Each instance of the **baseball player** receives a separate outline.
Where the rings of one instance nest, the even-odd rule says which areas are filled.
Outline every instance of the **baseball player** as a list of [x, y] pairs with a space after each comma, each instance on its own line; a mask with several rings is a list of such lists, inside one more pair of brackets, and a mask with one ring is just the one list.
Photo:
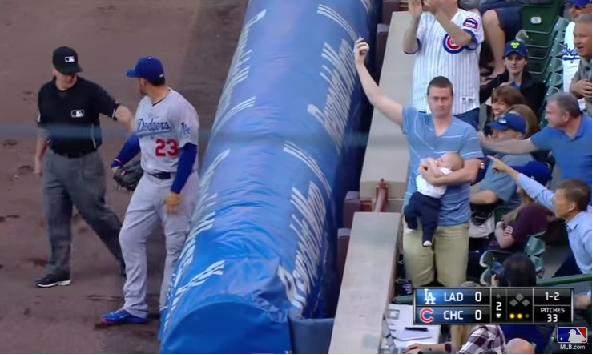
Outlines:
[[198, 175], [196, 171], [198, 147], [198, 115], [193, 106], [179, 93], [166, 86], [163, 66], [159, 60], [153, 57], [141, 58], [134, 69], [128, 71], [126, 76], [138, 79], [140, 93], [145, 95], [139, 104], [135, 117], [135, 130], [123, 147], [112, 165], [114, 172], [141, 152], [141, 165], [144, 172], [131, 198], [119, 237], [127, 272], [127, 279], [123, 289], [125, 302], [123, 308], [102, 316], [102, 322], [109, 325], [124, 324], [142, 324], [148, 322], [147, 287], [147, 264], [146, 245], [148, 237], [152, 234], [160, 221], [164, 229], [167, 251], [159, 302], [160, 312], [164, 307], [173, 270], [180, 254], [189, 230], [190, 219], [198, 197]]

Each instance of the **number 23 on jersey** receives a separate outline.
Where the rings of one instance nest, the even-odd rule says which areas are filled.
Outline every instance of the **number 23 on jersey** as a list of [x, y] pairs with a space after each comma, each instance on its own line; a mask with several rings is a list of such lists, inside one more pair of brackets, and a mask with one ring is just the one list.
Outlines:
[[160, 138], [155, 140], [156, 145], [155, 148], [155, 156], [160, 157], [177, 157], [179, 154], [179, 145], [177, 140], [173, 139], [162, 139]]

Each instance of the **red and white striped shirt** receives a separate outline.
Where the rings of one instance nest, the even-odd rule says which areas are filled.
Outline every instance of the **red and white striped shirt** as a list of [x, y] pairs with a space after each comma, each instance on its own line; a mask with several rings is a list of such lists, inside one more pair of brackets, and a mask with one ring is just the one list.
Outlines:
[[423, 12], [418, 26], [417, 37], [419, 45], [413, 76], [413, 104], [419, 110], [429, 112], [427, 97], [427, 88], [429, 83], [434, 77], [441, 76], [447, 77], [453, 83], [454, 97], [453, 114], [461, 114], [476, 108], [480, 106], [479, 97], [480, 84], [479, 59], [481, 44], [484, 40], [484, 32], [479, 14], [459, 9], [450, 21], [474, 36], [474, 41], [472, 45], [462, 47], [455, 44], [449, 35], [432, 14]]

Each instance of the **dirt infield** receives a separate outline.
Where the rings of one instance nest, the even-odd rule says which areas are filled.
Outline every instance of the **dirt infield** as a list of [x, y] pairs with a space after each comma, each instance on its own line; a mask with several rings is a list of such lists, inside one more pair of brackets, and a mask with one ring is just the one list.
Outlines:
[[[51, 52], [56, 46], [69, 45], [78, 50], [85, 77], [95, 80], [107, 88], [119, 101], [132, 108], [136, 107], [139, 97], [133, 82], [125, 77], [124, 72], [141, 56], [153, 55], [162, 59], [166, 67], [168, 83], [188, 98], [198, 110], [203, 128], [210, 128], [239, 33], [247, 0], [129, 0], [125, 1], [35, 0], [0, 0], [0, 75], [2, 86], [0, 100], [0, 179], [2, 186], [0, 204], [0, 353], [158, 353], [158, 321], [149, 325], [99, 329], [93, 328], [101, 315], [120, 306], [123, 279], [117, 275], [117, 266], [88, 226], [75, 215], [73, 225], [74, 245], [72, 259], [73, 284], [68, 287], [41, 290], [34, 287], [33, 280], [44, 273], [48, 247], [42, 208], [40, 182], [32, 173], [36, 108], [36, 94], [40, 84], [51, 77]], [[155, 308], [164, 255], [162, 238], [156, 237], [149, 242], [150, 280], [149, 298]], [[110, 181], [108, 202], [122, 216], [130, 196], [116, 191], [114, 183]], [[108, 136], [101, 151], [107, 166], [122, 144], [122, 138]], [[105, 121], [105, 127], [117, 128], [116, 124]]]

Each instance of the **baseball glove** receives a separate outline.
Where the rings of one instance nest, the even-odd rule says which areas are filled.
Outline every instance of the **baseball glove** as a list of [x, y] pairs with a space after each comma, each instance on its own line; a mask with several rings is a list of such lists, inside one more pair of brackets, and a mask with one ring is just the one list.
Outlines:
[[134, 191], [143, 175], [143, 171], [139, 160], [136, 160], [118, 168], [115, 173], [113, 178], [119, 186], [130, 192]]

